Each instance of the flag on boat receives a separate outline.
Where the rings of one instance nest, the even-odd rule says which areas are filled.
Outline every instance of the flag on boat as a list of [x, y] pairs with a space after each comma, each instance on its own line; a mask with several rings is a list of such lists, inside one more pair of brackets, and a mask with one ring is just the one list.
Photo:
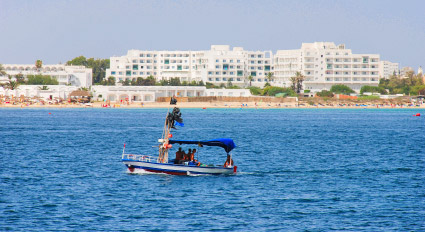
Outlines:
[[184, 123], [181, 123], [177, 121], [175, 121], [175, 125], [179, 126], [184, 127]]

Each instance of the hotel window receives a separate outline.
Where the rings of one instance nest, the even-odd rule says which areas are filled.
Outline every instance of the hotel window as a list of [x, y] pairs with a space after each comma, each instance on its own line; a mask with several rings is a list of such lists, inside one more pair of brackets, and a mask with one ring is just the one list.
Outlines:
[[215, 68], [218, 69], [221, 67], [218, 65], [216, 65]]
[[126, 71], [126, 76], [131, 76], [131, 71]]
[[230, 63], [233, 63], [233, 60], [230, 60]]
[[254, 70], [255, 68], [256, 67], [251, 67], [251, 70]]
[[132, 66], [134, 67], [131, 69], [135, 70], [138, 70], [138, 65], [137, 64]]
[[262, 60], [261, 62], [259, 59], [258, 64], [262, 64]]
[[258, 79], [258, 82], [261, 82], [262, 80], [263, 79]]
[[209, 73], [208, 71], [208, 75], [212, 75], [214, 73], [210, 71]]
[[177, 68], [177, 70], [182, 70], [182, 66], [180, 65], [178, 65]]
[[331, 81], [331, 79], [330, 78], [326, 78], [326, 81]]
[[[228, 70], [229, 66], [228, 64], [223, 64], [223, 70]], [[224, 62], [224, 61], [223, 60], [223, 62]]]
[[228, 72], [223, 72], [223, 75], [226, 75], [227, 73]]
[[237, 66], [237, 69], [241, 69], [241, 66]]
[[216, 72], [216, 75], [220, 75], [220, 72]]
[[111, 75], [115, 75], [116, 73], [117, 72], [113, 71], [112, 70]]
[[124, 72], [119, 72], [119, 75], [122, 75], [123, 73]]
[[234, 75], [234, 72], [230, 72], [230, 75]]
[[223, 63], [227, 62], [225, 61], [227, 60], [223, 59]]
[[130, 69], [130, 66], [126, 66], [126, 69]]
[[366, 75], [366, 72], [362, 72], [362, 75]]
[[344, 68], [348, 68], [348, 65], [344, 65]]
[[237, 63], [240, 63], [240, 60], [237, 60]]
[[164, 61], [165, 64], [169, 64], [169, 59], [167, 59], [165, 60]]
[[147, 72], [147, 75], [151, 75], [151, 72]]
[[208, 78], [209, 81], [212, 81], [212, 78]]
[[144, 57], [144, 54], [140, 54], [140, 57]]
[[344, 73], [345, 75], [349, 75], [349, 73], [347, 72]]
[[252, 71], [251, 74], [251, 76], [256, 76], [256, 72], [254, 71]]
[[258, 70], [262, 70], [262, 67], [258, 67]]
[[137, 75], [137, 72], [134, 72], [131, 74], [136, 75]]
[[144, 60], [140, 60], [139, 63], [144, 63]]
[[224, 78], [223, 77], [223, 81], [226, 81], [228, 79]]
[[239, 70], [237, 72], [237, 76], [243, 76], [243, 71]]
[[218, 78], [216, 78], [216, 81], [220, 81], [220, 79]]
[[220, 61], [217, 59], [216, 62], [217, 63]]
[[237, 81], [241, 81], [241, 78], [237, 78]]
[[136, 63], [137, 63], [137, 60], [134, 60], [131, 62]]

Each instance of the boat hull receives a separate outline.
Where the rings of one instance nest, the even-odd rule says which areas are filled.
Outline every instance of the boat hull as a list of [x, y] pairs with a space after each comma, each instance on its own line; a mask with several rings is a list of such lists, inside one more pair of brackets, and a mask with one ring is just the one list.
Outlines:
[[237, 166], [231, 167], [211, 167], [195, 166], [178, 164], [164, 163], [151, 162], [130, 160], [128, 159], [122, 159], [123, 162], [127, 167], [131, 173], [137, 172], [139, 170], [155, 173], [163, 173], [173, 175], [220, 175], [225, 174], [223, 175], [228, 175], [236, 173]]

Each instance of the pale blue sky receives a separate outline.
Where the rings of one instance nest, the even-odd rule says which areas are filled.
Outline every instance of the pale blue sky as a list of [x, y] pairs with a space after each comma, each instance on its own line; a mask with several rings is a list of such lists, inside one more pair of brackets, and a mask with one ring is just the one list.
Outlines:
[[425, 66], [425, 1], [378, 1], [374, 0], [334, 1], [328, 0], [300, 1], [255, 1], [247, 0], [232, 1], [228, 0], [216, 1], [111, 1], [107, 0], [79, 1], [30, 1], [0, 0], [0, 63], [34, 63], [36, 59], [42, 59], [45, 64], [54, 64], [66, 61], [80, 55], [88, 57], [108, 58], [114, 55], [125, 55], [128, 49], [155, 50], [208, 50], [211, 44], [227, 44], [232, 46], [241, 46], [248, 50], [262, 50], [299, 49], [302, 42], [327, 41], [346, 44], [355, 53], [377, 53], [381, 55], [381, 59], [399, 63], [403, 66], [412, 66], [416, 70], [419, 65]]

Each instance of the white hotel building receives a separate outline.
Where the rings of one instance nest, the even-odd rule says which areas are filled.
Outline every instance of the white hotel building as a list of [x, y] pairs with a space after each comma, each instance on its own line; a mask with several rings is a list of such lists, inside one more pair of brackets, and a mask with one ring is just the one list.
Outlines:
[[326, 89], [329, 90], [333, 84], [343, 84], [348, 86], [358, 92], [363, 85], [378, 85], [380, 76], [379, 72], [380, 56], [377, 54], [353, 54], [351, 50], [345, 48], [345, 44], [337, 45], [331, 42], [316, 42], [314, 43], [303, 43], [301, 49], [293, 50], [278, 50], [274, 58], [274, 73], [276, 85], [289, 87], [291, 84], [290, 78], [298, 71], [305, 76], [304, 89], [316, 92]]
[[146, 78], [150, 75], [154, 76], [157, 80], [166, 79], [177, 77], [182, 81], [190, 82], [194, 80], [197, 81], [210, 82], [218, 85], [222, 83], [226, 84], [230, 81], [234, 84], [241, 86], [246, 86], [248, 82], [247, 78], [250, 74], [254, 78], [253, 82], [262, 87], [265, 82], [265, 75], [272, 70], [272, 60], [273, 56], [271, 51], [246, 51], [239, 47], [235, 47], [231, 50], [229, 45], [212, 45], [210, 50], [202, 51], [152, 51], [130, 50], [126, 56], [114, 57], [110, 57], [110, 69], [106, 69], [106, 77], [112, 76], [116, 77], [116, 81], [132, 80], [138, 77]]
[[380, 64], [380, 77], [383, 78], [388, 79], [389, 77], [395, 73], [397, 76], [400, 72], [399, 63], [393, 63], [389, 61], [381, 61]]
[[[59, 81], [59, 85], [68, 85], [80, 87], [90, 87], [92, 84], [92, 69], [81, 66], [69, 66], [62, 64], [48, 65], [44, 65], [38, 70], [34, 64], [4, 64], [3, 66], [7, 74], [13, 76], [21, 74], [25, 77], [28, 75], [48, 75]], [[0, 76], [0, 82], [4, 82], [8, 80], [8, 76]]]
[[351, 49], [346, 49], [344, 44], [336, 45], [331, 42], [315, 42], [313, 43], [303, 43], [300, 49], [292, 50], [278, 50], [275, 55], [270, 51], [246, 51], [239, 47], [231, 48], [227, 45], [212, 45], [210, 50], [200, 51], [151, 51], [131, 50], [124, 56], [110, 58], [111, 62], [110, 68], [106, 72], [106, 76], [112, 76], [116, 77], [117, 82], [152, 75], [158, 80], [178, 77], [183, 81], [197, 81], [210, 82], [216, 85], [225, 84], [230, 81], [236, 85], [244, 87], [249, 85], [248, 75], [253, 77], [252, 86], [263, 87], [267, 80], [266, 76], [268, 72], [272, 72], [274, 77], [271, 85], [287, 87], [291, 85], [290, 78], [298, 71], [305, 76], [304, 89], [316, 92], [325, 89], [329, 90], [332, 85], [339, 84], [347, 85], [358, 92], [363, 85], [371, 85], [378, 86], [379, 78], [386, 77], [398, 64], [385, 61], [381, 63], [379, 54], [353, 54]]

